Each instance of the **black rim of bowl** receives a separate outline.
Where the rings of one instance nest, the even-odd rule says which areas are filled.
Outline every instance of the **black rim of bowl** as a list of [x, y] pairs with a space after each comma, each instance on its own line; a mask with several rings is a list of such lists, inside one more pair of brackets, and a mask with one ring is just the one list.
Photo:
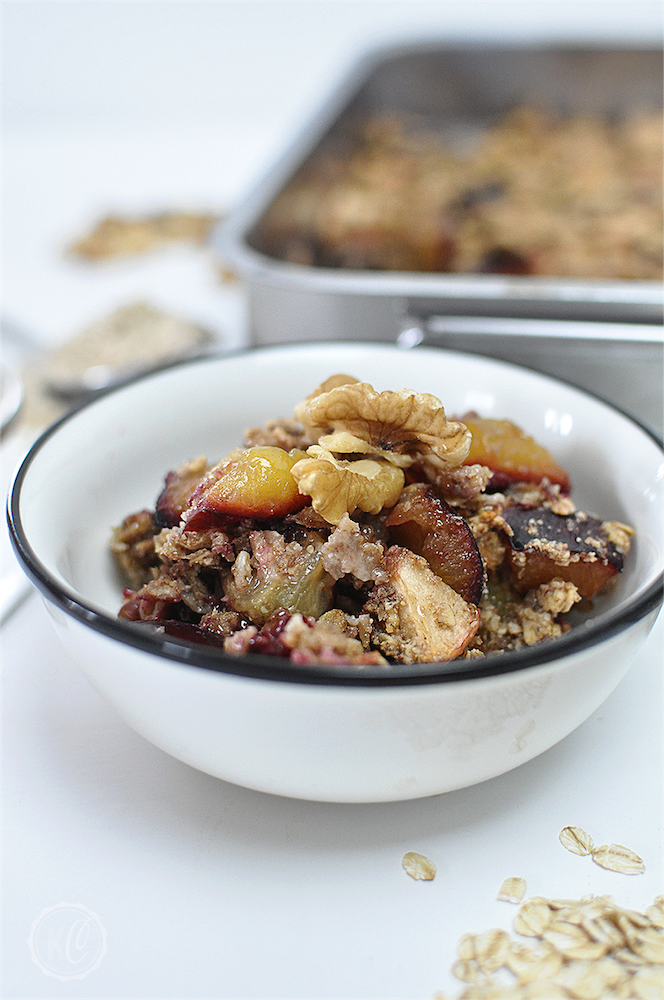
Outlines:
[[[602, 613], [555, 639], [527, 647], [465, 660], [411, 664], [393, 664], [387, 668], [316, 664], [299, 666], [279, 657], [251, 653], [239, 656], [224, 653], [221, 648], [179, 640], [156, 627], [124, 621], [99, 610], [62, 586], [36, 555], [24, 532], [20, 514], [20, 496], [23, 483], [34, 458], [63, 424], [96, 402], [129, 386], [174, 368], [258, 353], [269, 353], [291, 348], [316, 346], [298, 343], [265, 348], [247, 348], [221, 354], [211, 353], [173, 362], [97, 395], [57, 420], [40, 435], [27, 452], [16, 474], [8, 499], [7, 517], [12, 545], [29, 579], [46, 598], [70, 616], [101, 634], [135, 648], [183, 665], [252, 679], [349, 687], [414, 685], [451, 682], [500, 676], [562, 659], [604, 642], [638, 622], [661, 604], [664, 594], [664, 573], [660, 573], [651, 585], [617, 612]], [[661, 448], [663, 443], [647, 428], [612, 404], [585, 390], [520, 365], [469, 353], [455, 351], [450, 353], [528, 372], [570, 387], [621, 414]]]

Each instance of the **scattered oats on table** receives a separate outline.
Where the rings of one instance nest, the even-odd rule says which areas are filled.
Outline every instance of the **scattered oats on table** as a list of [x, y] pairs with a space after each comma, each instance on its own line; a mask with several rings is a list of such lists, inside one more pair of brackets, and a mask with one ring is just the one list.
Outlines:
[[591, 854], [594, 848], [594, 843], [591, 837], [585, 831], [578, 827], [570, 826], [565, 826], [559, 835], [559, 840], [564, 847], [571, 852], [578, 855], [583, 856]]
[[26, 389], [26, 403], [22, 416], [23, 424], [40, 429], [67, 411], [75, 400], [70, 394], [79, 385], [82, 397], [88, 389], [92, 394], [99, 385], [95, 385], [96, 373], [103, 379], [109, 374], [119, 378], [140, 373], [208, 348], [214, 341], [213, 333], [194, 322], [164, 312], [143, 301], [136, 301], [118, 307], [111, 313], [96, 320], [45, 354], [29, 359], [22, 373]]
[[133, 217], [109, 216], [101, 220], [84, 236], [69, 246], [69, 253], [78, 258], [94, 262], [131, 256], [149, 252], [164, 246], [180, 243], [204, 244], [213, 225], [219, 217], [211, 213], [179, 211], [170, 211], [152, 215]]
[[645, 866], [643, 861], [636, 853], [621, 845], [614, 844], [600, 846], [592, 851], [593, 861], [605, 869], [630, 875], [639, 874], [645, 872]]
[[526, 887], [526, 882], [523, 878], [517, 877], [511, 877], [504, 880], [497, 895], [497, 900], [515, 903], [520, 903], [525, 893]]
[[610, 896], [590, 896], [580, 899], [552, 899], [533, 897], [522, 904], [514, 923], [515, 932], [528, 937], [529, 941], [511, 939], [505, 931], [495, 929], [479, 934], [464, 934], [459, 941], [453, 975], [468, 984], [454, 1000], [608, 1000], [661, 1000], [664, 994], [664, 896], [658, 896], [643, 914], [617, 906]]
[[567, 826], [559, 833], [559, 840], [564, 847], [571, 852], [583, 856], [591, 855], [593, 861], [605, 869], [631, 875], [643, 873], [646, 869], [643, 860], [634, 852], [630, 849], [618, 844], [603, 845], [599, 847], [595, 847], [592, 837], [580, 828]]
[[434, 878], [437, 870], [435, 865], [426, 857], [416, 852], [408, 852], [403, 856], [402, 865], [405, 871], [415, 880], [423, 880], [428, 881]]

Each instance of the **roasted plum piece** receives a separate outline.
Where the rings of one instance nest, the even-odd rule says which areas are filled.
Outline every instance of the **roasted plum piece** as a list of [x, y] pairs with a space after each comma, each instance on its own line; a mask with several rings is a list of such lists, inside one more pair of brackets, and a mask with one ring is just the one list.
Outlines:
[[188, 506], [193, 492], [205, 477], [208, 470], [207, 460], [202, 456], [167, 474], [164, 487], [157, 500], [155, 512], [155, 523], [159, 528], [172, 527], [178, 524], [184, 511]]
[[532, 275], [536, 273], [534, 262], [525, 255], [505, 247], [495, 247], [487, 251], [478, 269], [481, 274]]
[[159, 633], [181, 642], [216, 647], [223, 650], [225, 637], [203, 626], [173, 619], [158, 620], [153, 619], [139, 622], [143, 628], [152, 628]]
[[569, 493], [571, 488], [568, 473], [555, 459], [550, 452], [514, 423], [506, 419], [481, 418], [470, 414], [461, 418], [472, 434], [470, 450], [463, 465], [479, 464], [488, 467], [494, 474], [490, 487], [501, 489], [512, 482], [527, 482], [538, 483], [544, 479], [560, 486], [563, 493]]
[[184, 512], [184, 531], [199, 531], [248, 518], [268, 520], [295, 512], [308, 504], [308, 498], [299, 492], [297, 483], [290, 470], [305, 453], [296, 451], [289, 453], [278, 447], [259, 446], [233, 452], [203, 480], [192, 494], [188, 508]]
[[584, 598], [592, 598], [623, 568], [623, 554], [610, 539], [599, 520], [579, 511], [569, 515], [559, 515], [545, 507], [531, 509], [513, 506], [503, 510], [503, 517], [510, 530], [507, 556], [512, 583], [516, 591], [523, 594], [554, 579], [562, 579], [573, 583]]
[[385, 522], [390, 529], [390, 542], [407, 548], [426, 559], [431, 569], [446, 583], [469, 603], [477, 604], [481, 596], [485, 577], [484, 568], [477, 544], [469, 525], [461, 515], [453, 510], [445, 500], [439, 496], [433, 486], [415, 484], [405, 489], [397, 504], [386, 517]]

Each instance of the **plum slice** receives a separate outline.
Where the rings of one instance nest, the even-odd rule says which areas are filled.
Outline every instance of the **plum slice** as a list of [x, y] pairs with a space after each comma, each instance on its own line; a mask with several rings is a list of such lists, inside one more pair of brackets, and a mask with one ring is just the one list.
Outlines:
[[514, 506], [503, 510], [503, 518], [513, 533], [509, 537], [508, 561], [513, 585], [518, 592], [524, 593], [556, 578], [574, 583], [582, 597], [593, 598], [623, 567], [623, 555], [609, 539], [599, 520], [581, 511], [568, 515], [556, 514], [548, 508], [526, 508]]
[[426, 559], [433, 571], [446, 583], [469, 603], [478, 604], [484, 584], [484, 567], [478, 547], [468, 523], [439, 496], [432, 485], [417, 484], [406, 488], [395, 506], [386, 518], [386, 523], [390, 530], [390, 542], [407, 548]]
[[178, 524], [183, 513], [189, 504], [193, 492], [207, 474], [207, 461], [203, 458], [199, 458], [167, 474], [164, 487], [157, 500], [154, 518], [157, 528], [172, 527]]
[[471, 416], [461, 418], [472, 434], [471, 448], [463, 465], [481, 464], [488, 467], [494, 473], [495, 485], [501, 488], [512, 482], [539, 482], [546, 477], [551, 483], [558, 484], [564, 493], [569, 493], [571, 488], [568, 474], [547, 449], [509, 420]]
[[223, 649], [225, 637], [213, 631], [198, 624], [183, 622], [176, 619], [144, 621], [136, 623], [147, 630], [151, 627], [159, 635], [164, 635], [187, 643], [210, 646]]
[[311, 501], [299, 492], [298, 485], [291, 472], [293, 466], [304, 454], [297, 451], [289, 453], [278, 447], [262, 446], [232, 452], [225, 461], [211, 470], [208, 477], [193, 492], [189, 507], [184, 513], [183, 531], [203, 531], [247, 518], [269, 520], [298, 511]]

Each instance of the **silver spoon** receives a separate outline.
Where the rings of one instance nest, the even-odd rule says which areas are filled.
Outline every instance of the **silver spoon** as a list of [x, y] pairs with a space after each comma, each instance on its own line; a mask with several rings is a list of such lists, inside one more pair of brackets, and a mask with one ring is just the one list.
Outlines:
[[[52, 417], [68, 412], [80, 403], [135, 376], [163, 367], [166, 363], [209, 352], [215, 339], [210, 332], [161, 314], [142, 303], [120, 309], [107, 320], [95, 325], [74, 340], [50, 353], [19, 325], [3, 318], [1, 325], [3, 355], [1, 373], [0, 436], [19, 425], [19, 416], [33, 387], [27, 389], [19, 370], [27, 365], [37, 369], [38, 394], [50, 398], [56, 410]], [[15, 560], [7, 558], [3, 563], [0, 578], [0, 624], [4, 623], [34, 590]], [[48, 422], [48, 418], [41, 425], [30, 427], [33, 439]], [[13, 361], [4, 360], [8, 354]]]
[[23, 404], [25, 397], [25, 391], [23, 381], [17, 371], [3, 360], [0, 366], [0, 437], [4, 434], [13, 423]]

